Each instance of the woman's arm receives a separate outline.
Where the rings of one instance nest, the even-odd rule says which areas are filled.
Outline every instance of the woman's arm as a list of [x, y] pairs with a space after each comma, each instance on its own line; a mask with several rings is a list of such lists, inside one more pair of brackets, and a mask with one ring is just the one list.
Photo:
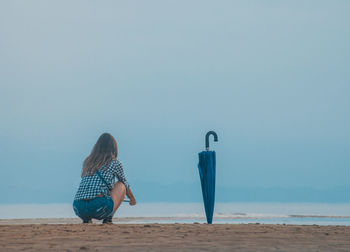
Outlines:
[[133, 206], [134, 205], [136, 205], [136, 200], [132, 192], [124, 174], [124, 171], [122, 163], [118, 160], [116, 160], [115, 163], [115, 174], [118, 179], [118, 181], [122, 182], [125, 185], [126, 189], [126, 196], [130, 199], [130, 203], [129, 204]]
[[131, 206], [136, 205], [136, 199], [133, 194], [130, 188], [129, 188], [126, 193], [127, 197], [130, 199], [130, 203], [129, 203]]

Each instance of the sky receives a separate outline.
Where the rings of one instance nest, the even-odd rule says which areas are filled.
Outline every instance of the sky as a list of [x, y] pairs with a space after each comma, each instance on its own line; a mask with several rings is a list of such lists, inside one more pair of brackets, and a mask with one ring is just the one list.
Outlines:
[[100, 134], [110, 132], [119, 144], [119, 159], [123, 164], [127, 178], [139, 202], [175, 201], [201, 201], [200, 181], [197, 167], [198, 153], [204, 149], [204, 136], [209, 129], [217, 132], [219, 141], [210, 145], [217, 155], [217, 201], [247, 201], [350, 202], [350, 120], [349, 115], [350, 99], [350, 30], [349, 1], [224, 1], [177, 1], [161, 0], [139, 1], [15, 1], [0, 1], [0, 189], [3, 193], [0, 204], [72, 202], [79, 183], [82, 163], [91, 150]]

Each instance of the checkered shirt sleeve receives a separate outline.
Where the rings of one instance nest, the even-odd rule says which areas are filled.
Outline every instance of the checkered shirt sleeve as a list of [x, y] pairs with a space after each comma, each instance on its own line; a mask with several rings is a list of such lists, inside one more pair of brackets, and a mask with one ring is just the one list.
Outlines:
[[114, 163], [113, 166], [114, 173], [117, 179], [125, 185], [127, 192], [129, 189], [129, 184], [126, 179], [124, 172], [123, 166], [121, 162], [118, 160], [114, 161], [111, 161]]

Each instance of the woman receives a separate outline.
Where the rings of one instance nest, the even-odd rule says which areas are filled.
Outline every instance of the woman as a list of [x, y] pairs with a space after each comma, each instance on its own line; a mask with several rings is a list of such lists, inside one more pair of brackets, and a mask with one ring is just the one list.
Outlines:
[[[91, 223], [92, 218], [103, 220], [103, 223], [112, 223], [112, 217], [126, 196], [130, 199], [130, 205], [132, 206], [136, 204], [136, 200], [125, 177], [122, 164], [117, 160], [118, 150], [116, 141], [113, 136], [107, 133], [105, 133], [100, 136], [91, 153], [85, 160], [83, 164], [82, 177], [79, 187], [74, 199], [73, 206], [76, 215], [80, 217], [83, 221], [83, 223]], [[119, 180], [115, 183], [116, 179]]]

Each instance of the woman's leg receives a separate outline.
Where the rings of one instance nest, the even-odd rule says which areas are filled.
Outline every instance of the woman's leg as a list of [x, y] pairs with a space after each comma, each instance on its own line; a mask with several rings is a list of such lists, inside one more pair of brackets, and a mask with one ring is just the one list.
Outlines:
[[125, 185], [121, 182], [116, 182], [118, 183], [115, 183], [114, 187], [111, 191], [110, 193], [112, 198], [114, 202], [114, 212], [118, 209], [124, 199], [126, 195], [126, 189]]
[[83, 223], [91, 223], [91, 218], [92, 217], [88, 216], [87, 209], [87, 203], [85, 201], [81, 200], [75, 200], [73, 203], [73, 207], [75, 214], [83, 220]]

